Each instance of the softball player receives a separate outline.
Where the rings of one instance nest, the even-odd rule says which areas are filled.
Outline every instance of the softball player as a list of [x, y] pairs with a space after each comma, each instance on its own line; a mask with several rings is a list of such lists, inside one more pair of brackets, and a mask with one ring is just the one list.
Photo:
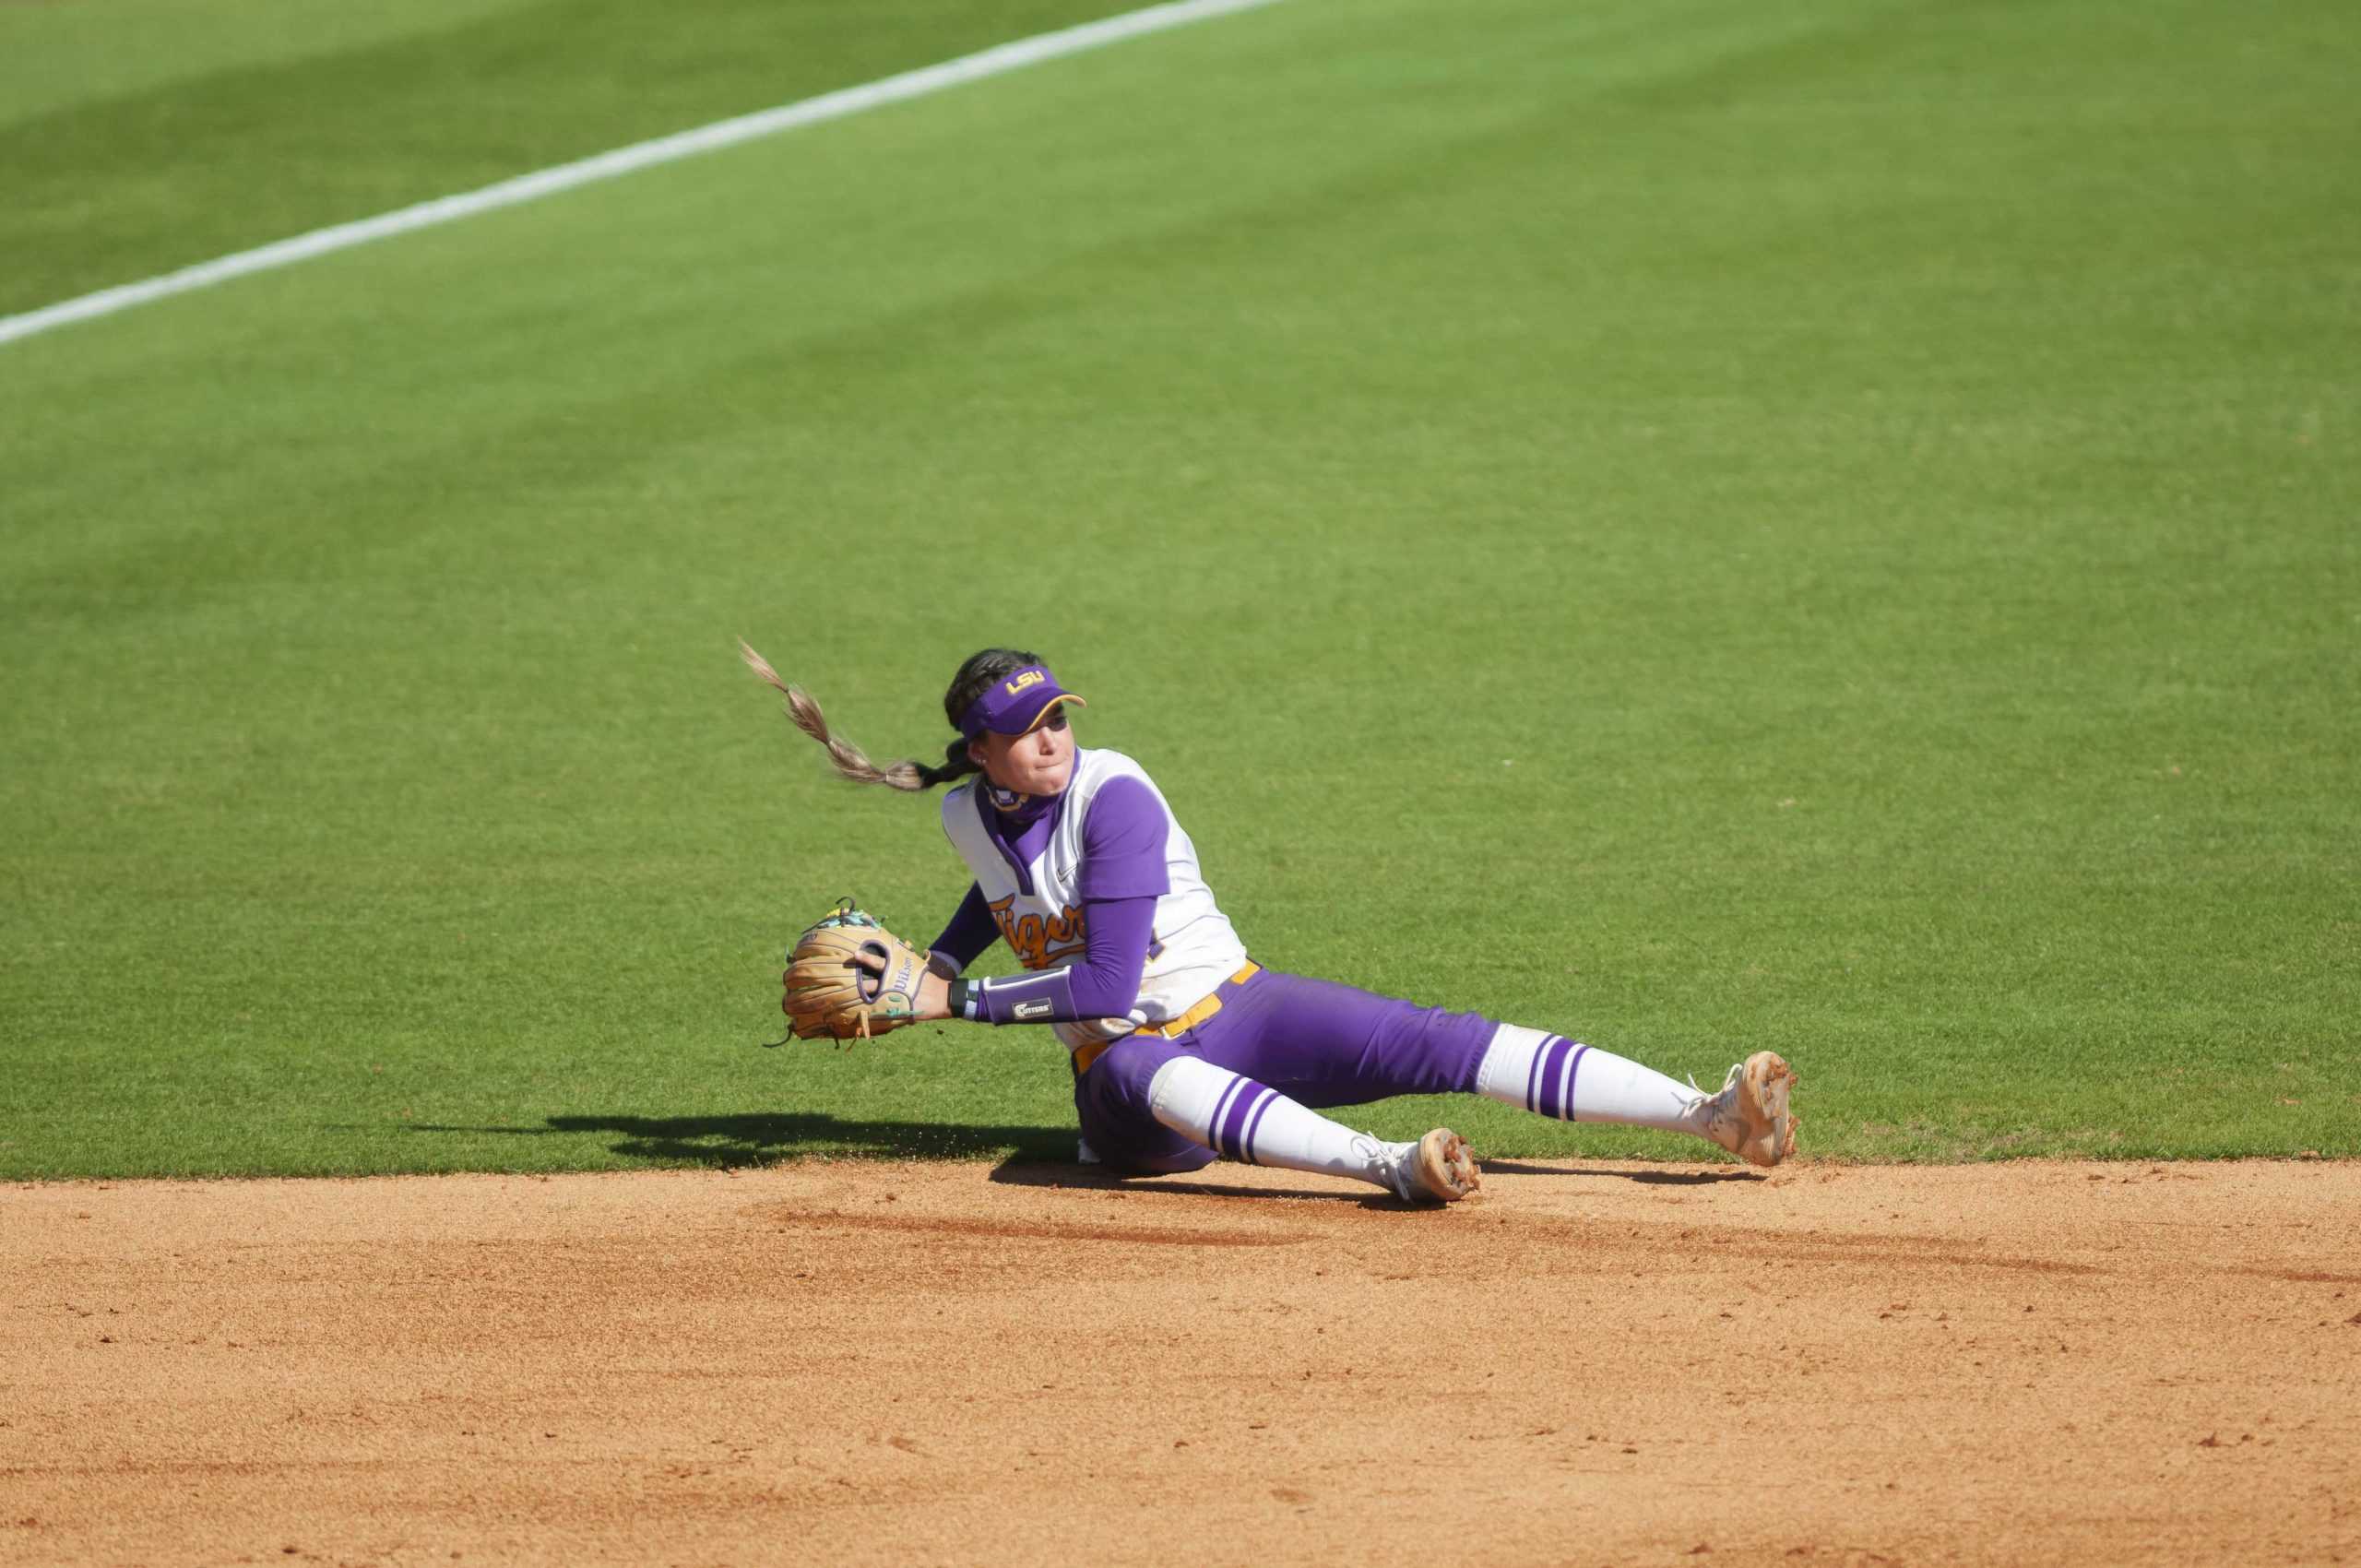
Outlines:
[[[1731, 1069], [1721, 1091], [1708, 1095], [1636, 1063], [1549, 1032], [1389, 999], [1334, 982], [1265, 969], [1254, 963], [1204, 879], [1194, 847], [1148, 774], [1125, 754], [1077, 748], [1067, 709], [1084, 705], [1030, 652], [988, 648], [965, 662], [945, 695], [945, 714], [958, 732], [939, 768], [906, 761], [880, 768], [827, 727], [814, 706], [797, 717], [847, 778], [914, 790], [959, 780], [942, 801], [942, 826], [974, 879], [957, 910], [932, 944], [917, 1016], [1051, 1027], [1071, 1053], [1083, 1159], [1130, 1174], [1193, 1171], [1218, 1157], [1365, 1180], [1412, 1201], [1455, 1201], [1479, 1185], [1475, 1161], [1457, 1134], [1440, 1127], [1413, 1143], [1388, 1143], [1331, 1121], [1319, 1111], [1406, 1094], [1471, 1092], [1543, 1115], [1695, 1134], [1758, 1166], [1776, 1165], [1794, 1150], [1793, 1074], [1779, 1055], [1761, 1051]], [[995, 939], [1009, 944], [1026, 973], [979, 981], [958, 978]]]

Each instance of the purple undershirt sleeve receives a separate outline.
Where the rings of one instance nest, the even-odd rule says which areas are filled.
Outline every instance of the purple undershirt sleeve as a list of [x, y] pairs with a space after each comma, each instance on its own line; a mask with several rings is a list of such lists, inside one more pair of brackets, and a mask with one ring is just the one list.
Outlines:
[[1110, 900], [1161, 896], [1171, 891], [1166, 849], [1170, 833], [1170, 816], [1151, 788], [1138, 778], [1126, 776], [1109, 780], [1090, 801], [1083, 832], [1084, 852], [1078, 877], [1079, 891], [1086, 900]]
[[1137, 1001], [1151, 937], [1157, 899], [1152, 896], [1109, 899], [1087, 899], [1084, 905], [1086, 953], [1080, 961], [1055, 968], [979, 982], [975, 992], [979, 1021], [1000, 1024], [1033, 1024], [1124, 1016]]
[[1000, 935], [988, 904], [978, 885], [973, 883], [948, 924], [931, 944], [931, 951], [942, 953], [954, 960], [962, 974]]

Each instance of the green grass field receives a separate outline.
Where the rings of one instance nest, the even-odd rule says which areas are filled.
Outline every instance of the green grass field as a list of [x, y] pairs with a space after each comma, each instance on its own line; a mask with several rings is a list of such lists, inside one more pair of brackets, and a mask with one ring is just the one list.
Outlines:
[[[2361, 112], [2349, 80], [2361, 19], [2334, 1], [1897, 5], [1890, 0], [1292, 0], [0, 347], [0, 1177], [581, 1168], [858, 1153], [1070, 1153], [1067, 1068], [1047, 1031], [928, 1028], [867, 1049], [774, 1051], [780, 943], [842, 892], [923, 942], [965, 886], [928, 802], [836, 784], [733, 655], [743, 633], [876, 753], [939, 753], [943, 683], [983, 643], [1037, 647], [1091, 700], [1082, 739], [1132, 752], [1159, 778], [1263, 961], [1557, 1029], [1704, 1080], [1760, 1046], [1798, 1064], [1808, 1151], [1834, 1158], [2361, 1154]], [[440, 0], [373, 23], [308, 0], [0, 7], [1, 313], [1103, 13], [1086, 2], [668, 7]], [[1448, 1114], [1486, 1155], [1697, 1155], [1697, 1146], [1453, 1101]], [[1396, 1136], [1432, 1123], [1432, 1105], [1394, 1101], [1362, 1120]]]

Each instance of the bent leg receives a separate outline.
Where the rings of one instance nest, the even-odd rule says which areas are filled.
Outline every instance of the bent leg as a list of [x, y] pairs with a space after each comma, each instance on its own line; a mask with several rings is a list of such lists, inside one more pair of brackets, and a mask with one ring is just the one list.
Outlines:
[[1406, 1198], [1453, 1201], [1480, 1184], [1473, 1160], [1456, 1136], [1440, 1129], [1416, 1143], [1393, 1144], [1345, 1128], [1288, 1099], [1268, 1087], [1207, 1063], [1186, 1045], [1140, 1034], [1109, 1047], [1075, 1082], [1075, 1101], [1086, 1145], [1109, 1170], [1126, 1174], [1168, 1174], [1201, 1170], [1222, 1153], [1242, 1161], [1350, 1177], [1390, 1190]]
[[1154, 1036], [1138, 1034], [1109, 1046], [1075, 1081], [1074, 1099], [1084, 1143], [1106, 1168], [1120, 1174], [1169, 1174], [1198, 1170], [1217, 1158], [1206, 1140], [1195, 1139], [1159, 1122], [1151, 1110], [1151, 1087], [1157, 1070], [1176, 1057], [1187, 1054], [1181, 1046]]
[[1333, 1122], [1274, 1088], [1194, 1055], [1174, 1055], [1156, 1070], [1150, 1087], [1151, 1111], [1160, 1123], [1240, 1161], [1356, 1179], [1393, 1191], [1406, 1200], [1455, 1201], [1481, 1184], [1472, 1158], [1457, 1135], [1441, 1128], [1412, 1143], [1391, 1143]]

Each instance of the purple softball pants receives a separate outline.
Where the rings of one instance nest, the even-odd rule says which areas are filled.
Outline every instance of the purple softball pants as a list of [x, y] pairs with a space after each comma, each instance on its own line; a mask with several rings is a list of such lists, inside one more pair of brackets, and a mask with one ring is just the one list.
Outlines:
[[1177, 1056], [1195, 1055], [1315, 1109], [1358, 1104], [1398, 1095], [1471, 1091], [1496, 1023], [1478, 1015], [1451, 1013], [1375, 994], [1338, 983], [1264, 969], [1241, 984], [1224, 983], [1216, 992], [1224, 1004], [1213, 1017], [1173, 1040], [1143, 1032], [1109, 1047], [1075, 1081], [1074, 1097], [1083, 1137], [1109, 1169], [1126, 1174], [1194, 1171], [1214, 1161], [1216, 1152], [1156, 1122], [1149, 1106], [1149, 1085], [1158, 1068]]

